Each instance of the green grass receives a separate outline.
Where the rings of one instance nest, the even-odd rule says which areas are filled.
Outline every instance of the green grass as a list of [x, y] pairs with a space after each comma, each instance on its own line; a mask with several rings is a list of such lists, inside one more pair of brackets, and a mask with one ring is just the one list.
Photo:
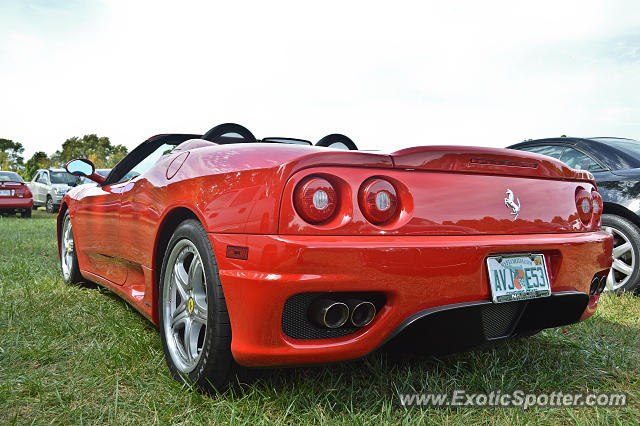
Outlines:
[[[363, 359], [329, 366], [270, 370], [242, 392], [237, 389], [211, 397], [183, 387], [171, 379], [165, 365], [159, 335], [155, 327], [115, 295], [97, 286], [66, 286], [61, 279], [56, 253], [54, 216], [38, 210], [32, 219], [0, 218], [0, 423], [199, 423], [226, 422], [343, 423], [407, 423], [419, 421], [465, 423], [588, 423], [639, 424], [640, 415], [640, 297], [604, 297], [596, 315], [585, 323], [545, 331], [532, 338], [517, 340], [447, 357], [410, 357], [399, 359], [381, 351]], [[397, 391], [451, 391], [457, 388], [475, 392], [524, 390], [534, 392], [622, 391], [630, 394], [628, 407], [619, 408], [471, 408], [403, 408], [398, 402]]]

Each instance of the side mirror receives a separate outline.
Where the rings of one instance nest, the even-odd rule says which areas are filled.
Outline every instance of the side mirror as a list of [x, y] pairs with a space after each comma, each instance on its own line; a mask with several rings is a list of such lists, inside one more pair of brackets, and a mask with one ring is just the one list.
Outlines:
[[96, 173], [94, 164], [90, 160], [84, 159], [75, 159], [68, 162], [65, 167], [66, 171], [70, 174], [76, 176], [82, 177], [86, 177], [95, 182], [101, 184], [105, 181], [104, 177]]

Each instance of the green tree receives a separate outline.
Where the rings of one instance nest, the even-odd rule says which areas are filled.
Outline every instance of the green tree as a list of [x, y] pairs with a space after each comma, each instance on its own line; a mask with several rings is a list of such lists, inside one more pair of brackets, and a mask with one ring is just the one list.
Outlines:
[[114, 146], [107, 165], [108, 169], [113, 167], [128, 154], [128, 149], [123, 145], [119, 144]]
[[24, 159], [22, 155], [24, 148], [20, 142], [15, 142], [11, 140], [0, 138], [0, 170], [4, 170], [19, 171], [23, 169], [23, 163]]
[[41, 151], [39, 151], [34, 153], [32, 157], [25, 163], [25, 167], [22, 173], [22, 177], [27, 181], [31, 181], [35, 173], [38, 169], [51, 167], [52, 165], [51, 159], [49, 159], [46, 153]]
[[112, 145], [108, 137], [98, 137], [95, 133], [81, 137], [71, 137], [64, 142], [61, 150], [55, 152], [51, 157], [52, 163], [58, 167], [62, 166], [74, 158], [86, 158], [90, 160], [95, 164], [96, 168], [111, 168], [128, 153], [127, 148], [122, 145]]

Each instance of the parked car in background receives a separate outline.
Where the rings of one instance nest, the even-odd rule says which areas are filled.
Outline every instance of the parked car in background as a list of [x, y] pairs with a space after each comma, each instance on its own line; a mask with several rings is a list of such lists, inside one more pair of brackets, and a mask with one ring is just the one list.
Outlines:
[[33, 204], [34, 208], [41, 206], [45, 206], [47, 212], [52, 213], [57, 212], [61, 203], [62, 199], [69, 189], [79, 184], [79, 178], [68, 174], [65, 169], [39, 169], [34, 176], [32, 180], [29, 184], [30, 189], [33, 195]]
[[640, 289], [640, 142], [632, 139], [605, 137], [586, 138], [562, 137], [521, 142], [507, 148], [516, 149], [546, 155], [560, 160], [575, 169], [586, 170], [593, 174], [604, 203], [602, 221], [602, 227], [614, 236], [613, 265], [607, 280], [607, 289], [617, 291], [636, 291]]
[[5, 214], [14, 214], [19, 211], [22, 217], [30, 218], [33, 201], [32, 194], [29, 188], [22, 178], [17, 173], [10, 171], [0, 171], [0, 213]]
[[[106, 177], [112, 169], [96, 169], [95, 172], [101, 176]], [[81, 177], [79, 182], [80, 186], [81, 184], [94, 183], [92, 180], [87, 177]]]
[[224, 390], [240, 368], [325, 363], [361, 357], [388, 343], [409, 346], [412, 351], [442, 354], [584, 320], [594, 313], [611, 265], [612, 236], [600, 229], [601, 200], [590, 172], [571, 169], [556, 159], [524, 152], [478, 147], [429, 146], [413, 147], [388, 154], [360, 152], [349, 138], [333, 134], [314, 145], [298, 139], [266, 138], [259, 140], [245, 127], [227, 122], [201, 134], [164, 134], [151, 137], [124, 157], [105, 178], [96, 173], [92, 162], [80, 158], [67, 163], [68, 172], [88, 177], [97, 184], [74, 187], [65, 196], [58, 215], [58, 245], [63, 279], [69, 283], [91, 280], [113, 290], [158, 326], [169, 371], [178, 380], [208, 389]]

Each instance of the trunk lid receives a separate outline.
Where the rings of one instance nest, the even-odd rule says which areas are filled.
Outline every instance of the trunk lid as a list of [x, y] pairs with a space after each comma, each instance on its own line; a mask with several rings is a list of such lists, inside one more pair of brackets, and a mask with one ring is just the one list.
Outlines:
[[28, 186], [24, 182], [16, 181], [0, 181], [0, 196], [20, 197], [21, 198], [27, 196], [27, 197], [31, 196]]
[[[539, 176], [508, 175], [504, 171], [484, 173], [446, 169], [441, 170], [326, 166], [319, 166], [300, 171], [290, 179], [283, 194], [284, 203], [279, 222], [279, 232], [284, 234], [331, 235], [404, 235], [411, 236], [480, 235], [504, 235], [586, 232], [599, 229], [599, 216], [587, 223], [583, 223], [579, 216], [576, 203], [576, 192], [583, 190], [590, 193], [595, 187], [592, 183], [574, 179]], [[338, 189], [343, 193], [341, 209], [333, 220], [326, 224], [314, 225], [307, 223], [295, 213], [293, 192], [296, 185], [308, 176], [319, 174], [330, 177], [335, 175]], [[380, 178], [392, 182], [397, 191], [400, 213], [387, 223], [374, 225], [365, 218], [359, 205], [358, 194], [363, 182], [373, 177]], [[459, 161], [451, 161], [452, 169]]]

